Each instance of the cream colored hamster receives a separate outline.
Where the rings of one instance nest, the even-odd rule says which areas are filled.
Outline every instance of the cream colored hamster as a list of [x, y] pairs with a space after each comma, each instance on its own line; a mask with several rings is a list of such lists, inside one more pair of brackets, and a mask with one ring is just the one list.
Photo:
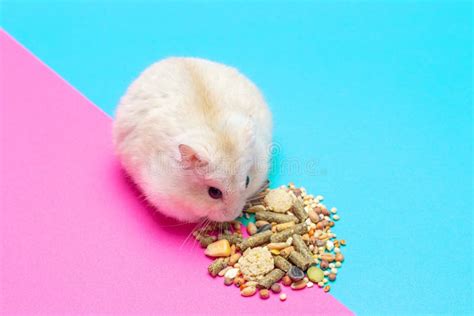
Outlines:
[[257, 87], [236, 69], [219, 63], [197, 58], [167, 58], [150, 66], [133, 82], [119, 102], [113, 129], [116, 151], [124, 168], [146, 197], [160, 212], [183, 221], [198, 221], [205, 218], [215, 221], [225, 221], [233, 219], [240, 213], [247, 199], [255, 193], [266, 180], [269, 167], [272, 121], [269, 109]]

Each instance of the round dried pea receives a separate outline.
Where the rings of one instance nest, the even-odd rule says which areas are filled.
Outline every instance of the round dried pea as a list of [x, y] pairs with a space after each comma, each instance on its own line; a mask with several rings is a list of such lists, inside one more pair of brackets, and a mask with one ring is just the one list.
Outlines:
[[281, 292], [281, 287], [278, 283], [274, 283], [271, 287], [271, 291], [274, 293], [276, 293], [276, 294]]
[[321, 282], [324, 278], [324, 272], [319, 268], [315, 266], [311, 266], [307, 271], [307, 275], [309, 279], [310, 280], [315, 283]]
[[261, 289], [259, 292], [260, 298], [264, 299], [268, 299], [270, 295], [268, 290], [266, 289]]

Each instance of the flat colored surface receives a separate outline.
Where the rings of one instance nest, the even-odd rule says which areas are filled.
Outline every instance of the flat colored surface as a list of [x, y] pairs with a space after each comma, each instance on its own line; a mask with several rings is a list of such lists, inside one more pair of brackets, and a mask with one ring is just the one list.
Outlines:
[[[331, 293], [357, 314], [395, 313], [400, 314], [429, 313], [472, 314], [472, 260], [473, 256], [472, 225], [473, 130], [472, 111], [472, 3], [467, 1], [366, 1], [286, 2], [264, 1], [254, 4], [248, 2], [176, 3], [153, 1], [92, 2], [88, 1], [3, 1], [2, 26], [16, 38], [107, 113], [112, 114], [120, 96], [133, 78], [146, 66], [156, 60], [171, 55], [189, 55], [205, 57], [237, 66], [261, 87], [274, 113], [276, 141], [280, 147], [272, 177], [274, 185], [291, 181], [305, 186], [309, 191], [326, 195], [328, 206], [337, 205], [342, 218], [334, 231], [350, 243], [345, 252], [347, 260]], [[68, 179], [62, 188], [68, 193], [75, 183]]]
[[1, 235], [0, 314], [21, 313], [51, 314], [58, 313], [167, 314], [171, 313], [236, 314], [257, 312], [261, 309], [273, 314], [307, 311], [308, 302], [313, 302], [321, 314], [351, 314], [348, 309], [317, 287], [300, 293], [292, 293], [287, 289], [289, 297], [285, 303], [280, 303], [275, 295], [270, 299], [275, 302], [262, 302], [257, 296], [246, 300], [244, 305], [237, 288], [224, 287], [222, 279], [214, 280], [207, 273], [208, 259], [202, 254], [202, 249], [192, 242], [183, 243], [193, 226], [181, 225], [156, 214], [140, 200], [138, 194], [127, 181], [116, 162], [110, 140], [111, 120], [87, 100], [1, 31], [0, 40], [2, 49], [1, 150], [2, 154], [1, 217], [0, 229]]

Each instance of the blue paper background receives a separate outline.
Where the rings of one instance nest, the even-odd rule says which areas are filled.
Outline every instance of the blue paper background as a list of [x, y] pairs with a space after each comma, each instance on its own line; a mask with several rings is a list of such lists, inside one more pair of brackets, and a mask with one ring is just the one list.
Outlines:
[[[247, 2], [219, 2], [99, 1], [1, 1], [1, 25], [11, 34], [107, 113], [112, 114], [119, 98], [129, 83], [145, 67], [156, 60], [171, 55], [200, 56], [236, 66], [261, 87], [274, 113], [275, 139], [279, 149], [272, 178], [274, 185], [293, 181], [312, 192], [327, 196], [326, 205], [339, 207], [341, 218], [334, 231], [349, 242], [345, 250], [347, 260], [331, 293], [352, 310], [360, 314], [401, 313], [473, 313], [472, 304], [472, 175], [472, 3], [465, 1], [397, 1]], [[289, 170], [280, 166], [297, 161], [299, 168]]]

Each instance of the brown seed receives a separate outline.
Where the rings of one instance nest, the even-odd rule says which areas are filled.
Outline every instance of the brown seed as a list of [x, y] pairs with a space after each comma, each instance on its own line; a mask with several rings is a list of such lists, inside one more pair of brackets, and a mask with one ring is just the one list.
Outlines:
[[347, 245], [346, 244], [346, 242], [343, 238], [341, 241], [340, 239], [340, 244], [343, 246]]
[[326, 208], [321, 208], [321, 213], [325, 216], [329, 216], [330, 214], [329, 210]]
[[294, 290], [300, 290], [306, 288], [307, 283], [304, 279], [299, 281], [298, 281], [291, 284], [291, 288]]
[[240, 253], [236, 253], [230, 257], [229, 261], [229, 265], [233, 266], [236, 262], [237, 263], [241, 256], [241, 254]]
[[336, 279], [336, 274], [332, 273], [331, 272], [328, 276], [328, 279], [331, 281], [335, 281]]
[[285, 242], [281, 242], [279, 243], [271, 243], [267, 244], [267, 248], [271, 250], [274, 249], [281, 250], [288, 247], [288, 244], [284, 243]]
[[234, 255], [236, 251], [236, 247], [233, 243], [231, 246], [231, 251], [230, 256]]
[[319, 216], [314, 210], [310, 210], [308, 213], [309, 217], [312, 222], [316, 224], [318, 221], [319, 223]]
[[244, 278], [241, 277], [237, 277], [235, 278], [233, 283], [238, 287], [240, 287], [243, 283], [244, 285], [245, 281]]
[[305, 234], [301, 236], [303, 241], [306, 243], [309, 243], [310, 239], [310, 237], [308, 233], [306, 234]]
[[329, 226], [332, 227], [336, 224], [332, 221], [329, 221]]
[[271, 287], [271, 290], [272, 292], [277, 294], [281, 292], [281, 287], [278, 283], [274, 283]]
[[335, 260], [339, 262], [340, 262], [344, 261], [344, 257], [342, 253], [337, 253], [335, 256]]
[[257, 232], [257, 228], [255, 224], [253, 222], [249, 222], [247, 226], [247, 230], [248, 234], [252, 236], [253, 235]]
[[327, 269], [329, 267], [329, 263], [327, 261], [323, 260], [320, 262], [320, 268], [323, 270]]
[[285, 286], [287, 286], [291, 285], [292, 281], [290, 277], [287, 275], [285, 275], [282, 279], [282, 284]]
[[325, 292], [329, 292], [330, 291], [330, 287], [331, 286], [327, 285], [326, 286], [325, 285], [323, 289], [324, 291]]
[[224, 284], [227, 286], [231, 285], [232, 283], [233, 285], [234, 280], [229, 278], [224, 278]]
[[332, 254], [328, 253], [324, 253], [321, 255], [321, 259], [329, 262], [333, 262], [335, 260], [335, 256]]
[[294, 252], [294, 247], [292, 246], [290, 246], [285, 248], [280, 251], [280, 255], [285, 258], [287, 258], [290, 254], [293, 250]]
[[321, 240], [317, 239], [316, 241], [316, 245], [317, 247], [321, 247], [325, 246], [326, 242], [323, 240]]
[[260, 298], [264, 299], [268, 299], [270, 295], [268, 290], [266, 289], [261, 289], [259, 292], [259, 294]]
[[317, 229], [320, 230], [324, 229], [323, 221], [321, 221], [317, 223], [316, 226]]
[[251, 287], [246, 287], [242, 290], [241, 291], [241, 295], [245, 297], [249, 297], [254, 295], [256, 293], [256, 289], [257, 288], [249, 286]]

